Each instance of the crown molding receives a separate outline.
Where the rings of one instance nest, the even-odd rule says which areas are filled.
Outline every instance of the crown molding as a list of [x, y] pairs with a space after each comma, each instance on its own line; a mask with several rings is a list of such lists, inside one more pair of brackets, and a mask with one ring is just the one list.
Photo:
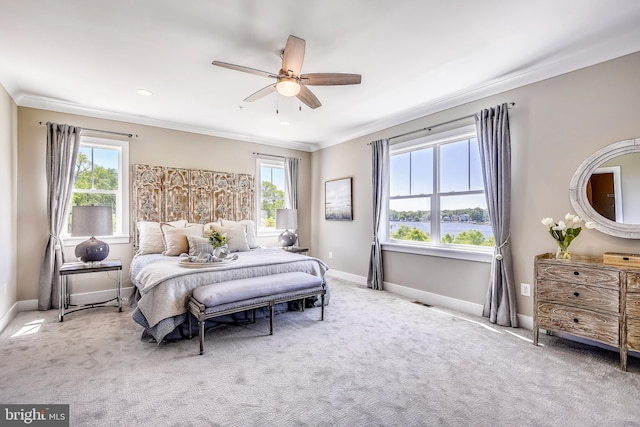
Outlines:
[[[555, 77], [635, 53], [640, 52], [640, 26], [639, 29], [620, 38], [617, 43], [603, 43], [577, 52], [572, 55], [557, 59], [539, 63], [526, 69], [516, 71], [483, 84], [448, 96], [437, 99], [421, 107], [381, 120], [376, 121], [370, 125], [361, 127], [356, 131], [339, 139], [318, 144], [318, 149], [322, 149], [381, 131], [388, 130], [396, 126], [471, 102]], [[392, 132], [386, 137], [393, 136]]]
[[91, 117], [137, 124], [193, 133], [259, 144], [308, 152], [315, 151], [316, 147], [312, 144], [307, 143], [272, 140], [230, 132], [225, 132], [211, 128], [157, 119], [129, 114], [115, 112], [83, 106], [55, 99], [26, 94], [18, 94], [12, 98], [18, 106]]

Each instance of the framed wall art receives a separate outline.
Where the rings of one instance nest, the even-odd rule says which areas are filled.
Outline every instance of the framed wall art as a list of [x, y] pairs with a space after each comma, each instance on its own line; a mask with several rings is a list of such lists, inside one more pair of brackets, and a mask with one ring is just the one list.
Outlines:
[[350, 177], [325, 182], [325, 220], [353, 220], [352, 203], [352, 178]]

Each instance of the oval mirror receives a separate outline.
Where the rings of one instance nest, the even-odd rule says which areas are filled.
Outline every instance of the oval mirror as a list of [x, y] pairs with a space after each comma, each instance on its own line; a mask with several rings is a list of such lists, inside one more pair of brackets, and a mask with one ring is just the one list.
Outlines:
[[570, 199], [573, 207], [576, 211], [585, 221], [593, 221], [597, 230], [610, 235], [626, 238], [640, 239], [640, 139], [634, 139], [617, 142], [601, 149], [585, 160], [576, 171], [570, 183]]

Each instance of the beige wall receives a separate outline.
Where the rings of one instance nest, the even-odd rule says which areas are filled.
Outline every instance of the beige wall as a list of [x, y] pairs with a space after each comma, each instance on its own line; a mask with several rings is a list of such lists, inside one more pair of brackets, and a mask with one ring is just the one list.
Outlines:
[[[334, 269], [366, 277], [372, 232], [371, 197], [371, 158], [368, 142], [455, 119], [504, 102], [515, 102], [516, 106], [510, 112], [512, 148], [512, 187], [511, 238], [520, 314], [532, 316], [532, 298], [520, 296], [520, 283], [533, 283], [533, 259], [536, 254], [555, 250], [555, 243], [539, 220], [548, 216], [558, 218], [573, 210], [569, 200], [569, 183], [575, 171], [585, 158], [602, 147], [621, 140], [640, 137], [640, 72], [640, 53], [631, 55], [489, 97], [313, 153], [312, 159], [313, 225], [312, 230], [314, 255], [322, 257]], [[476, 304], [483, 304], [489, 278], [490, 264], [384, 251], [385, 281], [391, 283]], [[323, 215], [324, 181], [347, 176], [354, 177], [354, 220], [350, 222], [325, 221]], [[640, 242], [607, 236], [595, 230], [587, 230], [570, 246], [574, 253], [598, 255], [608, 251], [640, 253]], [[457, 125], [474, 123], [470, 121], [459, 121]], [[328, 259], [328, 251], [333, 251], [333, 259]]]
[[0, 86], [0, 331], [9, 319], [9, 312], [14, 306], [17, 300], [16, 278], [16, 168], [17, 124], [17, 106], [2, 86]]
[[[18, 212], [17, 227], [20, 238], [17, 247], [18, 264], [17, 269], [18, 288], [17, 293], [18, 300], [31, 300], [37, 298], [39, 264], [47, 239], [45, 158], [46, 154], [46, 128], [38, 123], [48, 121], [76, 125], [82, 127], [137, 134], [138, 138], [130, 138], [130, 164], [136, 163], [189, 168], [197, 168], [228, 172], [255, 174], [255, 152], [298, 157], [302, 159], [300, 168], [299, 227], [301, 240], [309, 242], [310, 230], [310, 153], [203, 135], [154, 127], [21, 107], [18, 110]], [[84, 280], [79, 276], [73, 294], [114, 288], [113, 282], [105, 275], [96, 274], [94, 278]], [[111, 244], [109, 258], [123, 260], [123, 286], [130, 286], [128, 271], [133, 252], [132, 244]], [[65, 247], [66, 259], [74, 259], [73, 252], [74, 247]], [[276, 238], [262, 240], [263, 244], [277, 244]]]

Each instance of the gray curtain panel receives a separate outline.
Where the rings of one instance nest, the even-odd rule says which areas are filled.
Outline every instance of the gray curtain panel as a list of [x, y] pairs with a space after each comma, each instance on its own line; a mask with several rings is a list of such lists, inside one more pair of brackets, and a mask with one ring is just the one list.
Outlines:
[[38, 310], [46, 310], [59, 307], [59, 296], [60, 284], [59, 269], [64, 261], [62, 249], [63, 244], [60, 234], [65, 226], [73, 188], [75, 164], [80, 144], [80, 136], [81, 128], [63, 124], [47, 123], [46, 174], [47, 186], [47, 216], [49, 223], [49, 236], [40, 270], [38, 304]]
[[382, 253], [380, 239], [383, 223], [382, 218], [384, 211], [384, 204], [383, 202], [388, 191], [389, 175], [389, 139], [384, 139], [371, 142], [372, 152], [372, 178], [373, 200], [373, 236], [367, 281], [367, 287], [376, 290], [383, 290], [383, 266]]
[[292, 157], [287, 157], [284, 162], [285, 166], [285, 190], [289, 196], [286, 207], [288, 208], [297, 209], [298, 205], [298, 187], [299, 165], [299, 159]]
[[486, 194], [487, 204], [496, 244], [492, 261], [490, 282], [483, 310], [483, 316], [489, 318], [491, 322], [504, 326], [518, 327], [517, 315], [516, 294], [513, 271], [513, 260], [510, 245], [511, 164], [511, 155], [508, 110], [508, 104], [504, 103], [494, 108], [485, 109], [475, 115], [477, 133]]

